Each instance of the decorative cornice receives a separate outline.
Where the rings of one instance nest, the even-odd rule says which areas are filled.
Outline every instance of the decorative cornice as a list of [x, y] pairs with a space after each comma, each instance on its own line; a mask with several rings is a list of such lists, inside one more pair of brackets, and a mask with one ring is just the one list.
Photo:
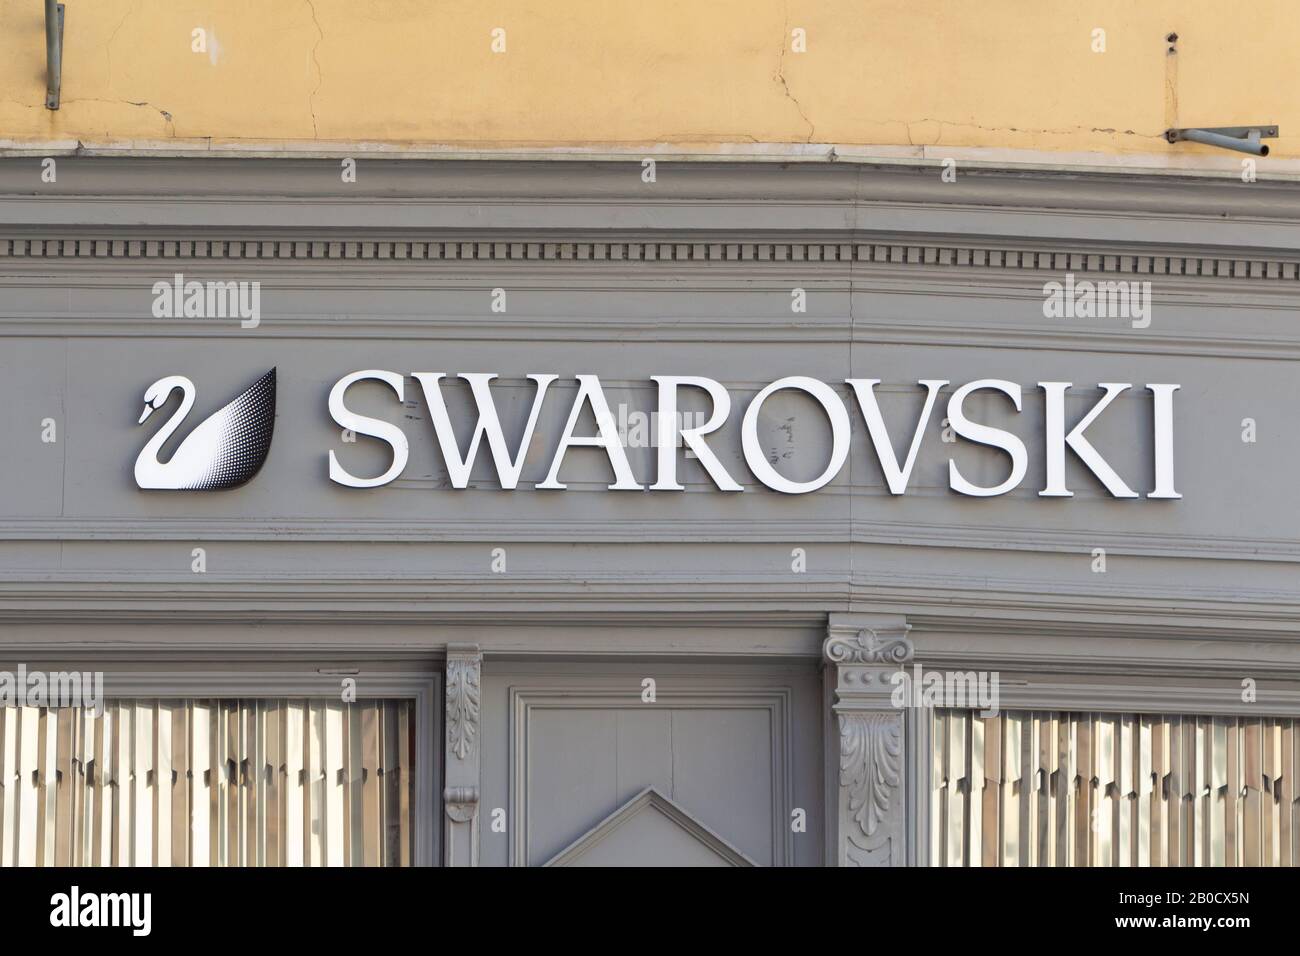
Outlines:
[[[1300, 563], [1300, 542], [1294, 538], [1043, 527], [1019, 527], [967, 524], [960, 527], [875, 519], [736, 521], [686, 519], [651, 523], [633, 519], [474, 521], [458, 519], [374, 519], [348, 518], [280, 518], [275, 521], [275, 541], [300, 540], [359, 546], [403, 542], [451, 544], [492, 542], [537, 543], [672, 543], [688, 541], [724, 547], [737, 544], [799, 542], [953, 548], [1044, 554], [1080, 554], [1102, 546], [1108, 554], [1165, 558]], [[93, 518], [50, 517], [46, 518], [0, 518], [0, 541], [91, 542], [182, 541], [268, 542], [266, 528], [239, 518], [152, 518], [145, 524], [134, 518], [97, 517]], [[856, 497], [888, 498], [884, 485], [856, 484], [825, 487], [821, 495], [852, 494]], [[917, 488], [908, 496], [945, 498], [949, 492]], [[1075, 498], [1104, 500], [1103, 494], [1080, 489]], [[1032, 501], [1032, 489], [1019, 497]], [[10, 580], [23, 569], [10, 568]], [[580, 482], [569, 482], [571, 490], [580, 489]]]
[[349, 259], [399, 263], [527, 261], [721, 263], [822, 263], [828, 268], [881, 266], [942, 270], [1125, 273], [1265, 280], [1297, 278], [1300, 187], [1285, 182], [1212, 182], [1162, 177], [964, 169], [954, 184], [941, 182], [938, 167], [665, 162], [653, 187], [641, 181], [641, 162], [438, 162], [368, 163], [355, 183], [341, 183], [336, 160], [59, 158], [58, 183], [42, 183], [40, 160], [26, 157], [0, 160], [0, 230], [10, 257], [54, 259], [225, 259], [318, 261], [332, 268]]
[[603, 576], [584, 570], [580, 587], [561, 576], [525, 576], [512, 572], [508, 582], [482, 580], [467, 574], [388, 575], [318, 578], [288, 576], [275, 582], [251, 575], [195, 583], [179, 576], [142, 585], [127, 575], [59, 582], [33, 575], [26, 582], [0, 581], [0, 622], [38, 624], [173, 621], [179, 612], [193, 623], [282, 622], [363, 624], [381, 622], [481, 623], [488, 621], [673, 621], [676, 627], [707, 620], [797, 622], [823, 620], [828, 608], [876, 607], [905, 610], [913, 620], [924, 613], [931, 626], [988, 622], [994, 630], [1010, 622], [1037, 629], [1103, 636], [1139, 633], [1294, 642], [1300, 605], [1295, 592], [1222, 586], [1211, 592], [1201, 587], [1081, 586], [1057, 582], [941, 579], [919, 584], [905, 574], [823, 577], [809, 573], [796, 583], [776, 575], [755, 575], [745, 579], [701, 580], [698, 576], [633, 573]]
[[1185, 254], [1131, 250], [1067, 248], [972, 239], [947, 243], [920, 243], [893, 238], [870, 242], [792, 241], [708, 241], [695, 233], [637, 241], [591, 240], [523, 241], [495, 236], [415, 239], [303, 238], [176, 238], [0, 236], [0, 258], [44, 260], [253, 261], [314, 261], [409, 264], [412, 268], [439, 262], [517, 262], [640, 263], [867, 264], [884, 266], [986, 271], [1031, 271], [1052, 275], [1071, 273], [1114, 276], [1117, 281], [1167, 276], [1294, 282], [1300, 278], [1300, 256]]

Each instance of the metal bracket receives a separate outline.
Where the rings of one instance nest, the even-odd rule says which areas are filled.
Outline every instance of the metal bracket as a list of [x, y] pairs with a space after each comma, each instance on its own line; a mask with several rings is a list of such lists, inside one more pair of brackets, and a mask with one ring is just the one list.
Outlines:
[[64, 18], [65, 6], [52, 0], [45, 0], [45, 17], [47, 57], [47, 83], [46, 108], [52, 110], [58, 110], [60, 105]]
[[1264, 138], [1277, 138], [1279, 134], [1279, 127], [1274, 125], [1257, 125], [1208, 128], [1168, 129], [1165, 134], [1167, 141], [1172, 144], [1182, 141], [1189, 141], [1262, 156], [1269, 155], [1269, 147], [1259, 141]]

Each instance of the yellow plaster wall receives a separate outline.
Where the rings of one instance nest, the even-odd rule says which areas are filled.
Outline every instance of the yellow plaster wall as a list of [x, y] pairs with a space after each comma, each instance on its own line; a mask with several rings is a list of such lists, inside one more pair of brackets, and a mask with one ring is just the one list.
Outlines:
[[[45, 51], [41, 0], [0, 0], [0, 138], [11, 145], [76, 140], [89, 144], [309, 144], [357, 141], [479, 149], [545, 147], [716, 149], [726, 144], [835, 144], [865, 147], [999, 148], [1064, 153], [1196, 155], [1203, 147], [1166, 145], [1160, 135], [1168, 125], [1280, 124], [1283, 136], [1272, 144], [1274, 158], [1296, 157], [1300, 135], [1300, 4], [1293, 0], [1094, 0], [644, 0], [67, 0], [62, 109], [44, 109]], [[207, 30], [207, 53], [191, 52], [193, 29]], [[806, 30], [808, 52], [791, 51], [791, 30]], [[506, 53], [490, 49], [495, 26], [506, 30]], [[1106, 30], [1106, 53], [1092, 52], [1094, 27]], [[1168, 56], [1164, 37], [1178, 33], [1178, 54]]]

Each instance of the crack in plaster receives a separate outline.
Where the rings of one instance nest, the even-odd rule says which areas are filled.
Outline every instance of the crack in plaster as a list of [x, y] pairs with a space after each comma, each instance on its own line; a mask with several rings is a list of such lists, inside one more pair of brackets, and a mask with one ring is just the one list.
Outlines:
[[316, 84], [309, 96], [309, 110], [311, 115], [313, 128], [313, 139], [319, 139], [316, 113], [314, 107], [314, 100], [323, 82], [323, 75], [317, 54], [318, 48], [324, 37], [323, 30], [320, 26], [312, 0], [306, 0], [314, 24], [318, 33], [318, 38], [312, 49], [312, 60], [316, 70], [317, 78]]
[[111, 89], [112, 81], [112, 46], [118, 34], [124, 25], [127, 19], [136, 11], [135, 6], [124, 15], [122, 19], [117, 25], [108, 39], [105, 46], [105, 51], [107, 62], [107, 84]]
[[176, 135], [172, 113], [147, 101], [137, 101], [82, 97], [63, 100], [64, 105], [89, 102], [113, 105], [128, 105], [153, 110], [159, 113], [164, 120], [170, 138], [176, 139]]
[[943, 136], [943, 128], [947, 126], [998, 133], [1006, 132], [1032, 134], [1063, 135], [1077, 133], [1082, 131], [1163, 140], [1164, 130], [1149, 133], [1128, 129], [1122, 130], [1112, 127], [1095, 127], [1032, 128], [991, 126], [975, 123], [965, 123], [925, 117], [913, 120], [888, 119], [870, 121], [882, 124], [895, 124], [903, 126], [909, 147], [919, 145], [914, 141], [912, 126], [927, 123], [936, 124], [939, 128], [938, 136], [931, 142], [920, 144], [922, 146], [938, 146]]
[[785, 17], [782, 40], [775, 77], [782, 87], [785, 97], [791, 101], [804, 122], [808, 124], [809, 130], [805, 143], [812, 143], [815, 132], [815, 126], [806, 114], [798, 100], [791, 92], [783, 73], [786, 48], [789, 38], [788, 3], [785, 8]]

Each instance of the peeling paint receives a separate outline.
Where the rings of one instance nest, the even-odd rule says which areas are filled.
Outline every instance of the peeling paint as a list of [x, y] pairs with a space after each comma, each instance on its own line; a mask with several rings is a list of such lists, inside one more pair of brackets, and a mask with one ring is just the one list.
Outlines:
[[213, 66], [218, 65], [222, 51], [222, 46], [214, 28], [207, 28], [207, 52], [209, 63]]

